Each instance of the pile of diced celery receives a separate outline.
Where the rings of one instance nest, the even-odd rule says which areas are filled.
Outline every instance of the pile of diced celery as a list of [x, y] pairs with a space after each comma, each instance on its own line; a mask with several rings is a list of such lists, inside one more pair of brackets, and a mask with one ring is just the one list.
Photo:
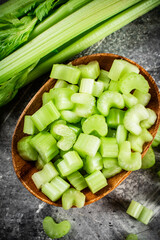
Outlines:
[[113, 177], [124, 169], [128, 171], [134, 171], [140, 169], [142, 165], [141, 155], [144, 143], [152, 141], [152, 136], [148, 130], [155, 122], [157, 117], [154, 111], [146, 107], [150, 100], [149, 85], [147, 81], [139, 72], [138, 67], [124, 60], [116, 59], [113, 63], [109, 72], [100, 68], [99, 64], [96, 60], [88, 63], [89, 64], [76, 66], [59, 64], [54, 64], [50, 77], [58, 79], [54, 87], [49, 92], [45, 92], [42, 97], [42, 107], [35, 112], [32, 116], [25, 116], [23, 132], [29, 135], [24, 137], [18, 142], [17, 146], [19, 154], [24, 160], [35, 161], [36, 166], [39, 171], [33, 174], [32, 178], [37, 188], [41, 190], [50, 200], [56, 201], [62, 197], [62, 205], [64, 209], [68, 209], [73, 206], [83, 207], [85, 203], [85, 196], [81, 191], [88, 187], [91, 191], [94, 194], [107, 185], [107, 178]]

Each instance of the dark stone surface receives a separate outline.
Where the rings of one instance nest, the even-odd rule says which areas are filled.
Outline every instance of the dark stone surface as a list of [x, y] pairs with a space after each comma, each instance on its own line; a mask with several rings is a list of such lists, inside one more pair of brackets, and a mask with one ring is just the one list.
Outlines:
[[[27, 240], [45, 240], [49, 238], [43, 233], [42, 222], [45, 216], [49, 215], [53, 217], [57, 222], [62, 220], [67, 219], [71, 222], [72, 228], [69, 234], [62, 239], [68, 240], [121, 240], [125, 239], [126, 235], [131, 232], [137, 234], [140, 240], [160, 240], [160, 180], [157, 176], [156, 173], [160, 167], [160, 149], [155, 149], [156, 157], [156, 165], [149, 170], [142, 170], [134, 172], [116, 189], [107, 196], [95, 203], [80, 209], [72, 209], [66, 212], [61, 208], [54, 207], [42, 202], [26, 190], [17, 178], [12, 165], [11, 148], [12, 135], [17, 121], [21, 113], [29, 101], [37, 91], [48, 78], [48, 74], [35, 82], [20, 90], [18, 94], [12, 102], [0, 109], [0, 121], [1, 125], [0, 136], [0, 222], [0, 239], [5, 240], [12, 240], [16, 239]], [[94, 53], [107, 52], [118, 54], [129, 58], [135, 61], [146, 69], [155, 79], [160, 88], [160, 82], [159, 78], [160, 72], [160, 6], [150, 12], [124, 27], [120, 30], [112, 34], [75, 57]], [[132, 199], [140, 202], [154, 211], [154, 216], [151, 222], [147, 226], [129, 217], [125, 212], [129, 204]]]

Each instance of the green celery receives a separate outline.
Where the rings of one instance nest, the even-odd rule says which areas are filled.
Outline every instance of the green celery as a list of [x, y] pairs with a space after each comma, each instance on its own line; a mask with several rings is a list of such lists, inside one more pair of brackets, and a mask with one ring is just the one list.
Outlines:
[[73, 188], [68, 189], [65, 193], [64, 191], [64, 194], [62, 196], [62, 205], [63, 209], [67, 210], [71, 208], [72, 206], [76, 206], [78, 208], [82, 208], [84, 206], [85, 202], [85, 195], [81, 192]]
[[126, 239], [127, 240], [138, 240], [138, 238], [136, 234], [129, 234]]
[[143, 169], [147, 169], [152, 167], [153, 165], [154, 167], [155, 161], [155, 154], [151, 146], [150, 147], [145, 155], [142, 159], [142, 164], [141, 168]]
[[94, 85], [94, 79], [88, 78], [81, 78], [79, 90], [80, 93], [85, 93], [92, 94], [93, 93]]
[[[97, 82], [103, 82], [104, 86], [104, 90], [107, 90], [109, 86], [110, 81], [110, 77], [109, 79], [108, 74], [109, 72], [103, 69], [100, 69], [100, 74], [98, 78]], [[87, 39], [87, 34], [86, 37]]]
[[160, 125], [158, 129], [158, 130], [154, 139], [152, 143], [152, 147], [157, 147], [160, 143]]
[[110, 128], [117, 128], [118, 125], [123, 124], [124, 114], [125, 116], [125, 111], [119, 109], [113, 108], [112, 109], [111, 108], [107, 117], [107, 123]]
[[102, 158], [99, 152], [98, 151], [94, 157], [87, 156], [85, 160], [84, 161], [84, 165], [83, 169], [84, 168], [86, 172], [90, 174], [96, 170], [101, 170], [103, 167], [103, 163]]
[[86, 181], [90, 190], [91, 190], [93, 194], [97, 192], [106, 186], [107, 186], [107, 181], [105, 177], [104, 176], [101, 171], [96, 170], [85, 178]]
[[80, 122], [81, 118], [82, 117], [77, 116], [77, 114], [72, 110], [73, 111], [68, 110], [65, 110], [61, 111], [61, 118], [66, 121], [70, 123], [76, 123]]
[[104, 90], [104, 83], [101, 81], [95, 81], [94, 84], [92, 95], [96, 97], [100, 97], [100, 96]]
[[120, 125], [117, 127], [116, 136], [117, 143], [120, 144], [124, 142], [127, 138], [127, 131], [122, 123], [121, 125]]
[[102, 157], [114, 158], [118, 157], [118, 145], [116, 139], [117, 138], [103, 137], [102, 136], [101, 141], [100, 152]]
[[26, 134], [33, 135], [33, 134], [37, 134], [38, 132], [38, 131], [34, 124], [30, 115], [25, 115], [24, 120], [23, 132]]
[[133, 94], [133, 96], [137, 98], [138, 102], [139, 103], [145, 106], [148, 104], [151, 98], [151, 94], [149, 93], [144, 93], [136, 89]]
[[98, 62], [96, 61], [92, 61], [87, 64], [78, 65], [79, 70], [80, 68], [81, 73], [81, 77], [84, 78], [96, 79], [99, 76], [100, 72], [100, 67]]
[[138, 219], [138, 216], [139, 218], [141, 211], [142, 213], [143, 207], [140, 203], [139, 203], [133, 200], [132, 200], [126, 212], [128, 214], [136, 219]]
[[25, 160], [32, 161], [36, 161], [38, 157], [38, 153], [37, 152], [32, 146], [30, 143], [32, 138], [32, 136], [27, 136], [22, 138], [18, 141], [17, 145], [17, 149], [20, 156]]
[[154, 125], [155, 121], [156, 122], [157, 117], [156, 113], [152, 110], [153, 109], [147, 108], [147, 110], [149, 114], [149, 118], [145, 120], [141, 121], [140, 126], [141, 124], [141, 127], [148, 129], [153, 125]]
[[84, 178], [81, 174], [81, 173], [77, 171], [67, 176], [68, 181], [70, 182], [72, 186], [76, 188], [76, 189], [80, 191], [86, 188], [87, 186], [86, 182]]
[[153, 215], [153, 211], [144, 206], [143, 207], [143, 208], [137, 220], [147, 225], [152, 217]]

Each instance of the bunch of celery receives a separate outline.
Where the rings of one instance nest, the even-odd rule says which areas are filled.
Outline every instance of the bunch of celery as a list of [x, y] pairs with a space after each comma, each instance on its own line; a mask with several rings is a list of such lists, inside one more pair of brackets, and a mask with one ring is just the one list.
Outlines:
[[115, 31], [152, 9], [160, 4], [159, 0], [91, 0], [71, 0], [67, 1], [63, 0], [29, 0], [25, 1], [17, 0], [10, 0], [0, 6], [0, 54], [1, 58], [0, 65], [0, 106], [4, 105], [12, 99], [16, 94], [19, 88], [34, 80], [38, 77], [49, 71], [54, 63], [62, 62], [68, 59]]

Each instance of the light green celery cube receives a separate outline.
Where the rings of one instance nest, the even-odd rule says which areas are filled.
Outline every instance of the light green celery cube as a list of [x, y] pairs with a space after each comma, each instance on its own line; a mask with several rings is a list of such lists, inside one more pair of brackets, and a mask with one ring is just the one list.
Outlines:
[[80, 191], [86, 188], [87, 186], [87, 184], [84, 178], [79, 171], [77, 171], [73, 173], [68, 176], [67, 177], [68, 181], [70, 182], [72, 186], [76, 188], [76, 189]]
[[84, 168], [86, 172], [90, 174], [96, 170], [101, 170], [103, 167], [103, 163], [102, 158], [99, 152], [98, 151], [94, 157], [87, 156], [87, 157], [84, 162]]
[[84, 78], [90, 78], [95, 79], [99, 76], [100, 72], [100, 70], [99, 63], [96, 61], [93, 61], [89, 62], [89, 63], [85, 65], [83, 64], [78, 66], [79, 70], [80, 68], [81, 73], [81, 77]]
[[87, 183], [89, 188], [92, 192], [93, 193], [99, 192], [98, 191], [106, 186], [107, 186], [107, 181], [102, 172], [100, 171], [94, 171], [92, 174], [88, 175], [85, 179]]
[[35, 126], [32, 120], [32, 117], [28, 115], [25, 115], [24, 120], [23, 132], [26, 134], [33, 135], [33, 134], [37, 134], [38, 132], [38, 130]]
[[118, 156], [118, 145], [116, 139], [117, 138], [102, 137], [101, 140], [100, 152], [103, 158], [104, 157], [113, 158], [117, 158]]

